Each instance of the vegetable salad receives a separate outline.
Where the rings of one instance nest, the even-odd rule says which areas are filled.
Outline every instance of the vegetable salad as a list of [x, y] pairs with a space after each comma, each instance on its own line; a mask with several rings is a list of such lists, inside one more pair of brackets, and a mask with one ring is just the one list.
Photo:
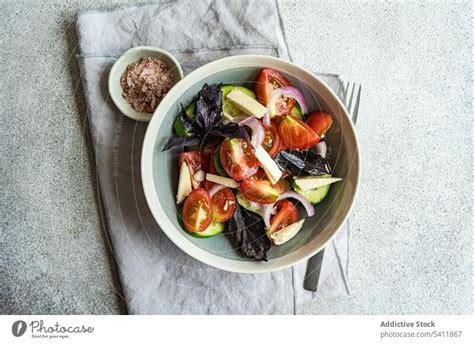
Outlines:
[[325, 141], [333, 123], [332, 115], [322, 111], [310, 112], [300, 90], [292, 86], [287, 78], [280, 72], [268, 68], [260, 70], [253, 90], [240, 85], [204, 85], [191, 103], [181, 109], [174, 120], [174, 134], [165, 146], [164, 151], [176, 146], [181, 149], [178, 162], [179, 179], [176, 198], [178, 219], [184, 230], [190, 235], [201, 238], [207, 238], [227, 232], [242, 255], [255, 260], [267, 260], [267, 252], [274, 245], [281, 245], [292, 239], [302, 228], [305, 218], [315, 215], [314, 206], [322, 201], [328, 193], [331, 184], [342, 180], [333, 176], [327, 159], [329, 151]]

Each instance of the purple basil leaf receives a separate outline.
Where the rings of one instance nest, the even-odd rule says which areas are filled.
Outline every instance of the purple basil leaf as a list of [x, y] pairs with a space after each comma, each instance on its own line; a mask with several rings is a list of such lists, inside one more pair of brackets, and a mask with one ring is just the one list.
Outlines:
[[206, 133], [211, 130], [217, 125], [221, 124], [220, 123], [222, 111], [222, 93], [220, 89], [220, 85], [215, 84], [211, 85], [205, 84], [202, 88], [198, 95], [198, 98], [196, 102], [196, 123], [203, 132]]
[[165, 151], [173, 147], [179, 146], [180, 147], [185, 147], [199, 144], [200, 140], [198, 137], [184, 137], [174, 136], [169, 139], [167, 143], [161, 151]]
[[264, 222], [262, 217], [254, 213], [241, 208], [237, 203], [233, 216], [229, 221], [228, 230], [230, 235], [233, 239], [240, 253], [244, 256], [258, 261], [267, 260], [266, 254], [272, 245], [265, 232]]
[[301, 176], [314, 176], [331, 174], [331, 170], [328, 161], [320, 155], [318, 155], [311, 151], [280, 151], [273, 159], [279, 167], [281, 169], [287, 171], [291, 175], [296, 177]]

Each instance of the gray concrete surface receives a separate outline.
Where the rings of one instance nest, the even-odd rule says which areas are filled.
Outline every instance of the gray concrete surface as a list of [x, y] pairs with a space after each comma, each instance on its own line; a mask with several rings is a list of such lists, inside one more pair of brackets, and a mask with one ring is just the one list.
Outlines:
[[[473, 313], [472, 250], [473, 225], [472, 216], [472, 27], [470, 2], [373, 3], [281, 1], [280, 6], [290, 48], [296, 62], [313, 70], [340, 73], [344, 78], [363, 84], [363, 94], [358, 128], [363, 160], [362, 186], [354, 213], [350, 274], [352, 296], [326, 300], [317, 300], [307, 306], [307, 312], [317, 314], [368, 314], [419, 313], [442, 314]], [[84, 121], [85, 112], [74, 54], [76, 41], [72, 23], [78, 10], [110, 8], [137, 1], [4, 1], [0, 2], [0, 48], [2, 72], [0, 79], [1, 147], [1, 168], [0, 313], [5, 314], [20, 313], [77, 314], [124, 313], [125, 309], [111, 253], [101, 218], [88, 128]]]

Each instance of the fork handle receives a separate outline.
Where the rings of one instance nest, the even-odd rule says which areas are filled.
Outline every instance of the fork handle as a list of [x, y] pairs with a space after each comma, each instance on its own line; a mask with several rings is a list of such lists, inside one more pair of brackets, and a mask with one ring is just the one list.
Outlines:
[[307, 268], [305, 276], [304, 285], [303, 284], [304, 289], [311, 291], [317, 291], [323, 259], [325, 250], [323, 249], [309, 259], [307, 264]]

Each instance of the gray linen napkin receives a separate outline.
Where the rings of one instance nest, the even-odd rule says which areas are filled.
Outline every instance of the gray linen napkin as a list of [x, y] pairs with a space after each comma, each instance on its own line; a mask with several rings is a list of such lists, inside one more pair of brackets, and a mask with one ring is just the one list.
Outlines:
[[[119, 113], [109, 97], [107, 86], [108, 73], [116, 58], [129, 48], [140, 45], [157, 46], [170, 51], [178, 58], [186, 74], [201, 65], [219, 58], [239, 54], [266, 54], [289, 59], [276, 1], [214, 1], [207, 0], [169, 2], [104, 12], [80, 13], [77, 22], [80, 52], [78, 56], [93, 142], [99, 182], [109, 232], [117, 262], [129, 313], [134, 314], [288, 314], [301, 313], [303, 304], [312, 298], [338, 295], [347, 293], [346, 273], [348, 257], [348, 225], [326, 249], [317, 293], [303, 290], [303, 282], [306, 271], [306, 263], [278, 272], [262, 274], [240, 274], [221, 271], [202, 264], [184, 253], [168, 240], [154, 220], [145, 201], [140, 176], [140, 155], [146, 124], [130, 120]], [[337, 76], [321, 75], [336, 90], [342, 85]]]

